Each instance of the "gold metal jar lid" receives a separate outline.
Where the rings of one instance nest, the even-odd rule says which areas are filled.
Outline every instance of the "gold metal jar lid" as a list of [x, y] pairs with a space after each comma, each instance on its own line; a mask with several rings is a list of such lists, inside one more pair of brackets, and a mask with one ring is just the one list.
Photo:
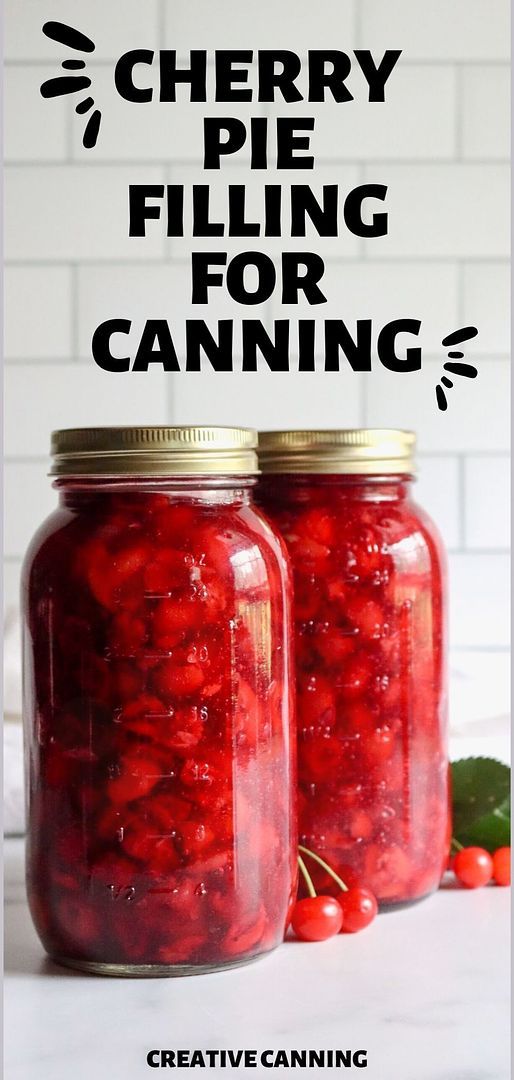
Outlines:
[[60, 476], [116, 477], [120, 475], [127, 476], [230, 475], [256, 474], [258, 470], [256, 431], [250, 429], [212, 426], [149, 427], [119, 427], [66, 429], [53, 432], [51, 438], [51, 451], [53, 459], [51, 475]]
[[416, 437], [413, 432], [393, 429], [345, 429], [341, 430], [297, 430], [267, 431], [259, 433], [259, 462], [262, 473], [313, 473], [336, 474], [411, 474], [415, 471], [414, 460]]

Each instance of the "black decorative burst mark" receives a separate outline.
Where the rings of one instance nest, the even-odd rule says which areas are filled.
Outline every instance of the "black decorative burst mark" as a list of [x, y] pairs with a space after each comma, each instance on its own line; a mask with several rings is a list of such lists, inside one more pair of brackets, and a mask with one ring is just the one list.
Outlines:
[[86, 76], [61, 76], [47, 80], [41, 87], [41, 93], [44, 98], [52, 98], [58, 96], [74, 93], [87, 88], [91, 85], [91, 80]]
[[79, 114], [83, 114], [89, 111], [93, 107], [94, 103], [93, 98], [89, 97], [80, 102], [76, 107], [76, 112]]
[[101, 114], [99, 110], [95, 110], [91, 116], [86, 126], [83, 137], [83, 144], [86, 149], [92, 149], [96, 144], [100, 128], [101, 120]]
[[443, 346], [448, 347], [460, 344], [465, 341], [473, 338], [478, 335], [478, 328], [471, 326], [467, 326], [454, 331], [445, 337], [442, 341]]
[[443, 366], [445, 370], [451, 372], [452, 374], [459, 375], [470, 378], [475, 378], [478, 373], [476, 368], [472, 365], [460, 363], [445, 363]]
[[43, 27], [43, 33], [49, 38], [74, 50], [89, 53], [95, 52], [95, 45], [93, 41], [81, 32], [66, 24], [54, 21], [48, 21]]
[[[91, 54], [95, 49], [95, 43], [83, 33], [68, 25], [60, 22], [46, 22], [43, 27], [43, 33], [52, 40], [69, 48]], [[85, 75], [63, 75], [45, 81], [40, 88], [41, 95], [48, 99], [63, 95], [77, 93], [91, 87], [91, 79]], [[88, 149], [95, 147], [98, 138], [102, 116], [100, 110], [96, 109], [89, 118], [83, 136], [83, 146]], [[69, 71], [80, 71], [86, 68], [85, 60], [75, 59], [70, 59], [62, 62], [62, 68]], [[76, 112], [80, 115], [87, 113], [94, 105], [93, 97], [87, 97], [76, 106]]]
[[[469, 378], [476, 378], [478, 371], [473, 365], [465, 363], [450, 362], [456, 360], [461, 360], [464, 356], [464, 352], [455, 350], [447, 352], [452, 361], [443, 364], [443, 369], [454, 375]], [[459, 329], [446, 336], [442, 341], [442, 345], [448, 348], [454, 345], [458, 345], [477, 336], [479, 330], [471, 325]], [[448, 407], [448, 401], [443, 387], [453, 388], [454, 384], [447, 376], [442, 376], [440, 382], [435, 388], [437, 404], [440, 411], [446, 411]]]

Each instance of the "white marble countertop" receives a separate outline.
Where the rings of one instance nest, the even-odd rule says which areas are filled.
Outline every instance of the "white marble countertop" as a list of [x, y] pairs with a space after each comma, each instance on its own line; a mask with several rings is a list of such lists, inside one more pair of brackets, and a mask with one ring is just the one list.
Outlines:
[[[81, 975], [52, 964], [44, 955], [28, 916], [23, 883], [23, 840], [6, 841], [6, 1077], [10, 1080], [131, 1080], [156, 1075], [145, 1062], [150, 1049], [367, 1049], [369, 1080], [508, 1080], [508, 931], [510, 890], [493, 887], [470, 892], [446, 886], [428, 900], [402, 911], [382, 915], [361, 935], [342, 935], [318, 946], [289, 942], [265, 959], [241, 969], [188, 979], [120, 980]], [[268, 1068], [234, 1070], [233, 1075], [269, 1076]]]

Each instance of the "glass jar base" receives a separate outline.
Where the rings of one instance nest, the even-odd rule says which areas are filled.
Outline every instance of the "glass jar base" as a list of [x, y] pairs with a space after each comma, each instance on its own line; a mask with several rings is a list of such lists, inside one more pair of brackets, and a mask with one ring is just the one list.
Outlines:
[[168, 978], [210, 974], [244, 966], [262, 959], [274, 951], [274, 948], [245, 958], [224, 963], [188, 964], [167, 965], [163, 964], [118, 964], [79, 960], [57, 955], [50, 955], [50, 959], [57, 964], [93, 975], [121, 978]]
[[418, 897], [397, 901], [379, 901], [379, 913], [387, 913], [402, 910], [413, 906], [424, 901], [438, 890], [437, 885], [435, 887], [422, 895]]

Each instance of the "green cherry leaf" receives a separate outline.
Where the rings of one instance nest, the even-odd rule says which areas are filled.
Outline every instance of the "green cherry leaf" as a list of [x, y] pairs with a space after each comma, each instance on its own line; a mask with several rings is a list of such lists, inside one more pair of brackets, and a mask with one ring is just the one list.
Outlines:
[[453, 834], [459, 843], [465, 846], [474, 845], [481, 846], [492, 852], [497, 848], [510, 843], [510, 767], [492, 758], [468, 758], [452, 763]]
[[497, 808], [490, 814], [480, 819], [464, 834], [464, 839], [460, 841], [466, 846], [476, 845], [484, 848], [492, 853], [499, 847], [510, 846], [510, 800], [501, 806]]

